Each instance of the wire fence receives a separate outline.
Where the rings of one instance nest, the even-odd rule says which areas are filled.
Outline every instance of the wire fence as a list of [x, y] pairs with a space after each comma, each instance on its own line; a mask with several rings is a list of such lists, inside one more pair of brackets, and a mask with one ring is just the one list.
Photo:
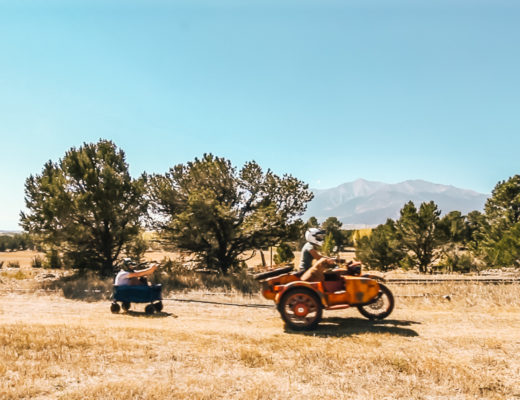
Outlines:
[[402, 278], [404, 279], [396, 278], [390, 278], [385, 280], [390, 284], [403, 285], [409, 285], [413, 284], [418, 285], [430, 285], [450, 283], [483, 284], [520, 284], [520, 278], [436, 278]]

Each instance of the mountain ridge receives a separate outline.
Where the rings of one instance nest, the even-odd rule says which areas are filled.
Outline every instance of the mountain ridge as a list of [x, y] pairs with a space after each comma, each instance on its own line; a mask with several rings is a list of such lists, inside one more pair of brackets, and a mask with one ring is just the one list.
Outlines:
[[307, 219], [313, 215], [321, 222], [330, 216], [335, 216], [348, 228], [376, 226], [385, 222], [387, 218], [398, 219], [401, 208], [409, 201], [413, 201], [417, 207], [423, 202], [434, 201], [443, 214], [456, 210], [466, 214], [474, 210], [482, 211], [489, 195], [466, 189], [459, 188], [452, 185], [446, 185], [434, 183], [419, 179], [402, 181], [394, 184], [366, 180], [361, 178], [354, 181], [344, 183], [330, 189], [311, 189], [315, 196], [308, 206], [303, 218]]

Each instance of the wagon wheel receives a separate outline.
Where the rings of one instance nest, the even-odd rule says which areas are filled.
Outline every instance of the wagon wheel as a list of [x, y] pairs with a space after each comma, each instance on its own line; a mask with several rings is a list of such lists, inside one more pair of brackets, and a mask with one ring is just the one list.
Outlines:
[[154, 307], [157, 312], [161, 312], [163, 308], [163, 304], [160, 300], [159, 302], [153, 304]]
[[380, 290], [379, 295], [375, 302], [357, 307], [360, 313], [367, 318], [373, 320], [378, 320], [383, 319], [390, 315], [393, 310], [395, 303], [394, 298], [390, 290], [383, 284], [379, 282]]
[[322, 306], [317, 295], [309, 289], [303, 288], [296, 288], [285, 294], [282, 298], [279, 308], [282, 318], [289, 327], [294, 330], [309, 330], [314, 329], [321, 320], [322, 314]]
[[118, 303], [115, 302], [111, 304], [110, 309], [112, 313], [119, 313], [120, 309], [120, 307]]
[[145, 308], [145, 313], [149, 315], [151, 315], [155, 312], [155, 308], [153, 304], [148, 304]]
[[129, 302], [122, 302], [122, 307], [125, 312], [126, 312], [130, 309], [131, 303]]

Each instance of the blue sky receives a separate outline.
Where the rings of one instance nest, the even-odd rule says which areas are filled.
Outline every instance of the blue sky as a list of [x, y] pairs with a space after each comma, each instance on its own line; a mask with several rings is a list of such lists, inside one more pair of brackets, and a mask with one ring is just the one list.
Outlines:
[[57, 161], [70, 147], [107, 137], [125, 151], [133, 176], [145, 171], [163, 173], [170, 167], [208, 152], [228, 158], [238, 166], [251, 159], [279, 174], [290, 173], [317, 188], [331, 187], [360, 178], [394, 183], [409, 179], [421, 179], [489, 193], [497, 182], [519, 173], [520, 123], [520, 3], [516, 1], [434, 1], [326, 1], [170, 1], [144, 0], [62, 1], [50, 0], [0, 1], [0, 229], [17, 229], [19, 211], [23, 208], [23, 184], [28, 175], [39, 173], [47, 159]]

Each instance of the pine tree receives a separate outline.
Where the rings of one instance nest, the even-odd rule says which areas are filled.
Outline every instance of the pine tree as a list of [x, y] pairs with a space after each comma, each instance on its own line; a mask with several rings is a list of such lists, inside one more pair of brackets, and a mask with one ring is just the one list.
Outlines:
[[165, 240], [177, 249], [194, 254], [199, 262], [208, 268], [225, 273], [229, 270], [241, 264], [241, 255], [248, 250], [265, 248], [293, 238], [296, 231], [294, 227], [296, 218], [304, 212], [307, 204], [313, 196], [307, 185], [290, 175], [280, 177], [269, 171], [264, 173], [258, 164], [249, 161], [238, 173], [228, 160], [205, 153], [202, 159], [196, 159], [192, 162], [177, 165], [164, 175], [155, 175], [150, 178], [150, 194], [154, 212], [160, 216], [155, 222], [155, 226], [162, 234]]
[[294, 254], [290, 246], [286, 243], [282, 243], [277, 247], [275, 256], [274, 257], [275, 264], [281, 264], [291, 262], [294, 258]]
[[426, 272], [428, 268], [437, 256], [436, 251], [442, 244], [446, 242], [446, 237], [439, 228], [440, 214], [441, 212], [433, 201], [426, 203], [422, 203], [418, 211], [411, 200], [400, 210], [400, 218], [396, 223], [396, 230], [398, 239], [401, 243], [404, 250], [411, 252], [412, 259], [418, 267], [420, 272]]
[[336, 244], [334, 237], [334, 236], [331, 231], [326, 236], [324, 240], [323, 244], [321, 248], [321, 251], [324, 255], [329, 256], [333, 254], [335, 252]]
[[515, 175], [508, 180], [499, 182], [495, 187], [490, 198], [486, 201], [485, 210], [486, 223], [482, 227], [480, 231], [482, 240], [480, 243], [480, 249], [488, 263], [492, 266], [520, 266], [520, 175]]
[[50, 161], [45, 164], [41, 174], [29, 177], [25, 184], [25, 199], [28, 212], [21, 212], [21, 223], [24, 229], [31, 234], [42, 244], [62, 254], [68, 264], [75, 267], [100, 271], [104, 275], [110, 275], [124, 247], [136, 239], [140, 229], [140, 220], [147, 210], [147, 203], [144, 197], [146, 189], [144, 179], [131, 179], [123, 151], [117, 148], [111, 141], [102, 140], [94, 144], [85, 144], [78, 149], [72, 147], [58, 163]]
[[330, 217], [325, 220], [321, 226], [326, 232], [332, 234], [336, 245], [340, 250], [344, 246], [345, 242], [345, 237], [341, 229], [342, 224], [337, 217]]
[[369, 236], [364, 236], [358, 240], [356, 250], [356, 257], [365, 264], [374, 269], [385, 271], [397, 266], [404, 257], [405, 253], [398, 238], [395, 223], [392, 219], [388, 219], [385, 224], [380, 225], [373, 230]]

